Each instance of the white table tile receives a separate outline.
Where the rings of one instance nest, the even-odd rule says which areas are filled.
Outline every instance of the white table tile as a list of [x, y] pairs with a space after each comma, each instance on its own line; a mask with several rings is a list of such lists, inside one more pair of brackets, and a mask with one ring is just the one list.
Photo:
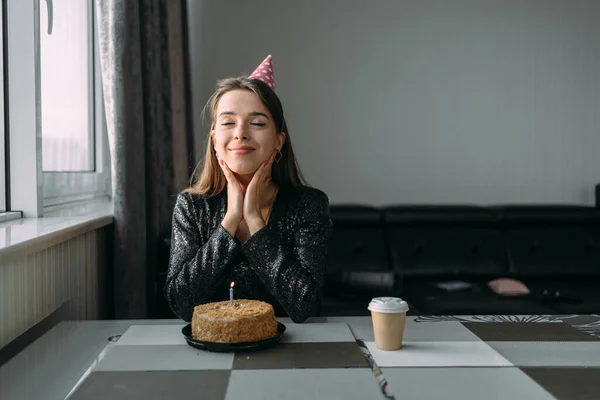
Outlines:
[[483, 367], [487, 366], [491, 367], [512, 366], [512, 364], [484, 342], [413, 342], [409, 341], [403, 343], [403, 348], [396, 351], [385, 351], [377, 349], [374, 342], [365, 342], [374, 360], [379, 367], [459, 367], [463, 366], [468, 367]]
[[600, 367], [600, 342], [487, 342], [490, 346], [516, 366], [530, 367], [528, 366], [543, 367]]

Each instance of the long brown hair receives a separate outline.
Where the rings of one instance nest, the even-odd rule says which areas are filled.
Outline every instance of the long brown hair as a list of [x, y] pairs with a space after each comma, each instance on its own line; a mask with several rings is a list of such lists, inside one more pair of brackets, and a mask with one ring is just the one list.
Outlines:
[[[278, 163], [273, 163], [271, 181], [279, 187], [291, 186], [296, 187], [308, 186], [300, 170], [293, 151], [290, 135], [284, 116], [281, 102], [277, 95], [262, 81], [244, 77], [228, 78], [218, 81], [215, 93], [210, 98], [203, 112], [205, 114], [207, 106], [210, 113], [211, 125], [211, 132], [214, 127], [218, 104], [223, 95], [232, 90], [247, 90], [256, 94], [270, 112], [275, 124], [277, 134], [284, 132], [286, 137], [281, 150], [282, 156]], [[207, 136], [205, 156], [198, 164], [195, 169], [189, 187], [185, 190], [206, 197], [212, 197], [221, 193], [227, 187], [227, 181], [218, 164], [213, 143], [210, 132]], [[197, 171], [203, 163], [202, 171], [196, 179]]]

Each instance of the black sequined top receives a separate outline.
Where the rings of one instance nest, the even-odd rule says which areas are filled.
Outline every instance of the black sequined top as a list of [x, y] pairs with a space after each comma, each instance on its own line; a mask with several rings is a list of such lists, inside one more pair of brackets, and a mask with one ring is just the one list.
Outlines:
[[242, 244], [220, 225], [225, 215], [227, 202], [226, 192], [211, 198], [206, 198], [190, 193], [183, 193], [178, 196], [173, 214], [171, 250], [169, 268], [164, 291], [165, 296], [175, 314], [186, 321], [190, 321], [196, 305], [216, 301], [229, 300], [229, 284], [234, 281], [234, 298], [262, 300], [273, 305], [277, 316], [288, 316], [296, 323], [318, 314], [324, 283], [324, 268], [332, 226], [330, 218], [328, 197], [318, 189], [289, 187], [278, 190], [267, 226], [257, 232]]

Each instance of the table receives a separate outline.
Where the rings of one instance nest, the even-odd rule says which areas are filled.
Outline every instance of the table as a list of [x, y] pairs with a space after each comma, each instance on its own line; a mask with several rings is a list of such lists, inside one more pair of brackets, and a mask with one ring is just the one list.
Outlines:
[[288, 319], [278, 319], [288, 327], [281, 343], [275, 348], [254, 353], [224, 354], [203, 352], [186, 345], [180, 332], [185, 323], [179, 320], [94, 321], [72, 321], [60, 323], [0, 368], [0, 399], [136, 399], [191, 398], [214, 399], [430, 399], [465, 399], [600, 400], [600, 315], [563, 316], [483, 316], [407, 317], [403, 349], [394, 353], [375, 349], [370, 317], [334, 317], [314, 318], [302, 324], [294, 324]]

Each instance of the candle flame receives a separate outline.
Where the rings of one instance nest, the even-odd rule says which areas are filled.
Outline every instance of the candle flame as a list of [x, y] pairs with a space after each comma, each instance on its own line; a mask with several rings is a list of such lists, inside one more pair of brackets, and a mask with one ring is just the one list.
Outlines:
[[231, 283], [230, 287], [233, 288], [234, 286], [234, 282], [231, 282]]

